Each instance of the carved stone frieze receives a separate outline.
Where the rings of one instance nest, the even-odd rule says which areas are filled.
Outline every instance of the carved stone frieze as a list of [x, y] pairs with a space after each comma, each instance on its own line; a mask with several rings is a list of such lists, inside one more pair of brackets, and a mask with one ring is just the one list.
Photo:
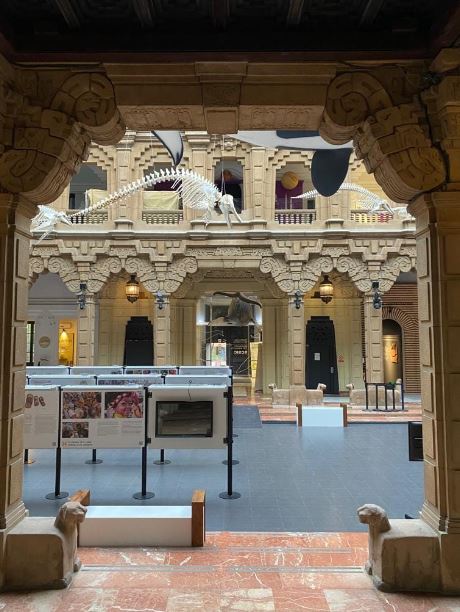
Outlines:
[[341, 256], [337, 261], [336, 268], [339, 272], [346, 273], [359, 290], [365, 292], [370, 291], [372, 284], [368, 266], [358, 257]]
[[48, 271], [59, 275], [61, 279], [69, 290], [75, 293], [79, 291], [80, 279], [80, 275], [76, 265], [70, 257], [54, 256], [46, 258], [34, 256], [29, 259], [29, 274], [32, 280], [36, 280], [39, 274]]
[[384, 291], [388, 291], [392, 286], [401, 272], [408, 272], [413, 268], [412, 262], [410, 257], [405, 255], [392, 257], [382, 264], [379, 275], [380, 290]]

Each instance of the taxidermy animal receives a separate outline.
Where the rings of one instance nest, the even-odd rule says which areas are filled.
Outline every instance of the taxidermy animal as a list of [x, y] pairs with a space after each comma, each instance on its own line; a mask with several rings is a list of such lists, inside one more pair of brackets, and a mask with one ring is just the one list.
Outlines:
[[71, 223], [72, 218], [84, 217], [93, 211], [108, 207], [119, 201], [123, 201], [147, 187], [173, 181], [173, 188], [177, 190], [182, 198], [184, 206], [197, 210], [205, 211], [203, 218], [208, 225], [213, 211], [223, 214], [228, 226], [231, 227], [230, 215], [234, 214], [239, 222], [243, 221], [236, 211], [232, 196], [228, 194], [222, 194], [214, 184], [198, 174], [187, 169], [169, 168], [165, 170], [156, 171], [127, 185], [119, 190], [112, 193], [95, 204], [68, 215], [62, 211], [58, 211], [49, 206], [38, 205], [39, 213], [32, 221], [32, 231], [42, 232], [41, 241], [54, 229], [58, 222]]
[[256, 323], [253, 317], [252, 305], [262, 306], [259, 302], [250, 298], [239, 292], [234, 292], [230, 293], [226, 292], [214, 292], [214, 295], [223, 295], [232, 298], [228, 310], [227, 315], [223, 317], [225, 322], [243, 326], [251, 323], [256, 324]]

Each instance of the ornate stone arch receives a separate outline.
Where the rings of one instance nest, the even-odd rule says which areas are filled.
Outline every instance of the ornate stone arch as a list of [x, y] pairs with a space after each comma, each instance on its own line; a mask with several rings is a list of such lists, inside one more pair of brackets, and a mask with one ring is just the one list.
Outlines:
[[383, 305], [382, 312], [382, 319], [388, 319], [397, 322], [401, 327], [403, 338], [403, 372], [406, 388], [419, 390], [420, 389], [419, 326], [417, 319], [413, 317], [408, 313], [395, 306], [387, 306]]

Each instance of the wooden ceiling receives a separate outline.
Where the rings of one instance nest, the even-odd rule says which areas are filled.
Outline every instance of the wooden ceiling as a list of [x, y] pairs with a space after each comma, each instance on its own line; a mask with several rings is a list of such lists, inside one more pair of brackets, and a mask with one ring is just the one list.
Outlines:
[[12, 61], [68, 61], [152, 60], [159, 61], [181, 56], [191, 59], [277, 58], [287, 60], [362, 58], [432, 58], [441, 47], [460, 46], [460, 3], [456, 0], [2, 0], [0, 7], [0, 50]]

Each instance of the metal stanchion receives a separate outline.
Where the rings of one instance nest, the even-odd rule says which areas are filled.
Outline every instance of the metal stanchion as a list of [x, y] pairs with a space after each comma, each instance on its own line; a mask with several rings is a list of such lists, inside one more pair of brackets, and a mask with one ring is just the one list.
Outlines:
[[366, 410], [369, 410], [369, 405], [368, 388], [368, 384], [366, 380], [365, 382], [365, 392]]
[[98, 450], [94, 449], [92, 451], [92, 459], [88, 460], [85, 461], [86, 464], [100, 464], [104, 461], [102, 459], [98, 459], [97, 456], [97, 451]]
[[35, 463], [36, 460], [30, 457], [29, 456], [29, 449], [24, 449], [24, 464], [29, 465]]
[[156, 465], [164, 465], [171, 464], [171, 461], [165, 459], [164, 450], [165, 449], [160, 449], [160, 460], [155, 460], [153, 463]]
[[240, 493], [233, 491], [233, 416], [233, 391], [232, 387], [229, 387], [227, 393], [227, 437], [226, 441], [227, 445], [227, 491], [220, 493], [219, 497], [223, 499], [237, 499], [241, 497]]
[[70, 494], [67, 492], [60, 491], [61, 481], [61, 436], [61, 427], [62, 405], [61, 403], [62, 399], [61, 387], [58, 387], [58, 393], [59, 401], [58, 399], [59, 413], [58, 420], [59, 424], [58, 435], [58, 446], [56, 449], [55, 472], [55, 485], [54, 492], [48, 494], [44, 497], [50, 500], [63, 499], [67, 498]]
[[148, 437], [148, 399], [150, 395], [147, 387], [144, 387], [144, 411], [145, 417], [144, 422], [145, 426], [144, 437], [144, 445], [141, 450], [142, 454], [141, 473], [141, 491], [132, 495], [134, 499], [143, 500], [154, 498], [154, 493], [147, 491], [147, 446], [150, 441]]

